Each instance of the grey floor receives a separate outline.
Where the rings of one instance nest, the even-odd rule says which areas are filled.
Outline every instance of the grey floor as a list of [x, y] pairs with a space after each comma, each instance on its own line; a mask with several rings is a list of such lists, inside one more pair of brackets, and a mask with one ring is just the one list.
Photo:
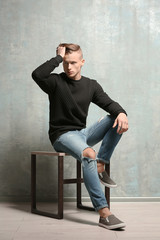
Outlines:
[[[118, 217], [126, 223], [126, 227], [125, 230], [113, 231], [102, 228], [97, 225], [99, 217], [97, 213], [77, 209], [74, 201], [69, 203], [65, 203], [64, 210], [64, 220], [56, 220], [51, 218], [45, 217], [30, 213], [30, 203], [0, 203], [0, 240], [57, 240], [61, 239], [66, 240], [70, 239], [73, 240], [83, 240], [106, 239], [113, 240], [119, 239], [128, 240], [132, 239], [141, 240], [145, 239], [156, 240], [160, 240], [160, 202], [148, 203], [111, 203], [111, 211]], [[40, 204], [38, 208], [48, 209], [50, 210], [56, 208], [55, 204]]]

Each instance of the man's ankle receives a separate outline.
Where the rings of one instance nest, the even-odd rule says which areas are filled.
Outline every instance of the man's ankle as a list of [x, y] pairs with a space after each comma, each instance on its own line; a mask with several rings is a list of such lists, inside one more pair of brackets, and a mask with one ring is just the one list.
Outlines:
[[105, 218], [106, 218], [110, 215], [112, 214], [109, 209], [110, 208], [105, 207], [107, 208], [103, 208], [99, 210], [99, 213], [100, 217]]
[[97, 167], [98, 173], [101, 173], [105, 171], [105, 167], [104, 169], [105, 164], [101, 163], [97, 163]]

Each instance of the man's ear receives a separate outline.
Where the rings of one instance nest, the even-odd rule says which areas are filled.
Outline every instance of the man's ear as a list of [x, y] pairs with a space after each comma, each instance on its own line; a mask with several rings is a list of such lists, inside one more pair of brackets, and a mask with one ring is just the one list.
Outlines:
[[83, 66], [85, 62], [85, 60], [83, 59], [81, 60], [82, 66]]

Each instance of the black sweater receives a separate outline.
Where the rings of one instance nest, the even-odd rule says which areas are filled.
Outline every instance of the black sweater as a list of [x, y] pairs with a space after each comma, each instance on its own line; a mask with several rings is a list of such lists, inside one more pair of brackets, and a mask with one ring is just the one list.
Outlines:
[[103, 90], [101, 86], [94, 80], [82, 76], [80, 80], [73, 80], [67, 77], [67, 76], [64, 72], [60, 74], [51, 73], [63, 60], [61, 56], [59, 55], [46, 62], [33, 71], [32, 77], [39, 86], [44, 92], [48, 94], [50, 103], [50, 113], [49, 132], [49, 136], [50, 140], [53, 144], [58, 137], [62, 134], [68, 131], [75, 130], [80, 130], [86, 127], [86, 120], [88, 113], [88, 109], [91, 102], [96, 104], [107, 112], [116, 117], [120, 113], [126, 113], [124, 109], [116, 102], [111, 99]]

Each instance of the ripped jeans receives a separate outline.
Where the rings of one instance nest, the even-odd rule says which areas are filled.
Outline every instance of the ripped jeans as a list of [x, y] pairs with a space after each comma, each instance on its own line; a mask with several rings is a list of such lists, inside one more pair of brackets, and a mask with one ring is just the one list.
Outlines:
[[[70, 131], [61, 135], [55, 142], [53, 145], [54, 149], [58, 152], [64, 152], [68, 153], [78, 160], [82, 163], [83, 174], [84, 182], [90, 196], [93, 205], [96, 211], [100, 209], [108, 206], [103, 190], [102, 190], [97, 170], [97, 160], [101, 160], [105, 163], [109, 163], [112, 154], [114, 150], [122, 135], [117, 134], [117, 127], [112, 128], [115, 118], [109, 115], [107, 115], [89, 127], [79, 130]], [[102, 141], [99, 151], [95, 159], [91, 159], [83, 156], [83, 152], [86, 148], [90, 148], [99, 142]]]

